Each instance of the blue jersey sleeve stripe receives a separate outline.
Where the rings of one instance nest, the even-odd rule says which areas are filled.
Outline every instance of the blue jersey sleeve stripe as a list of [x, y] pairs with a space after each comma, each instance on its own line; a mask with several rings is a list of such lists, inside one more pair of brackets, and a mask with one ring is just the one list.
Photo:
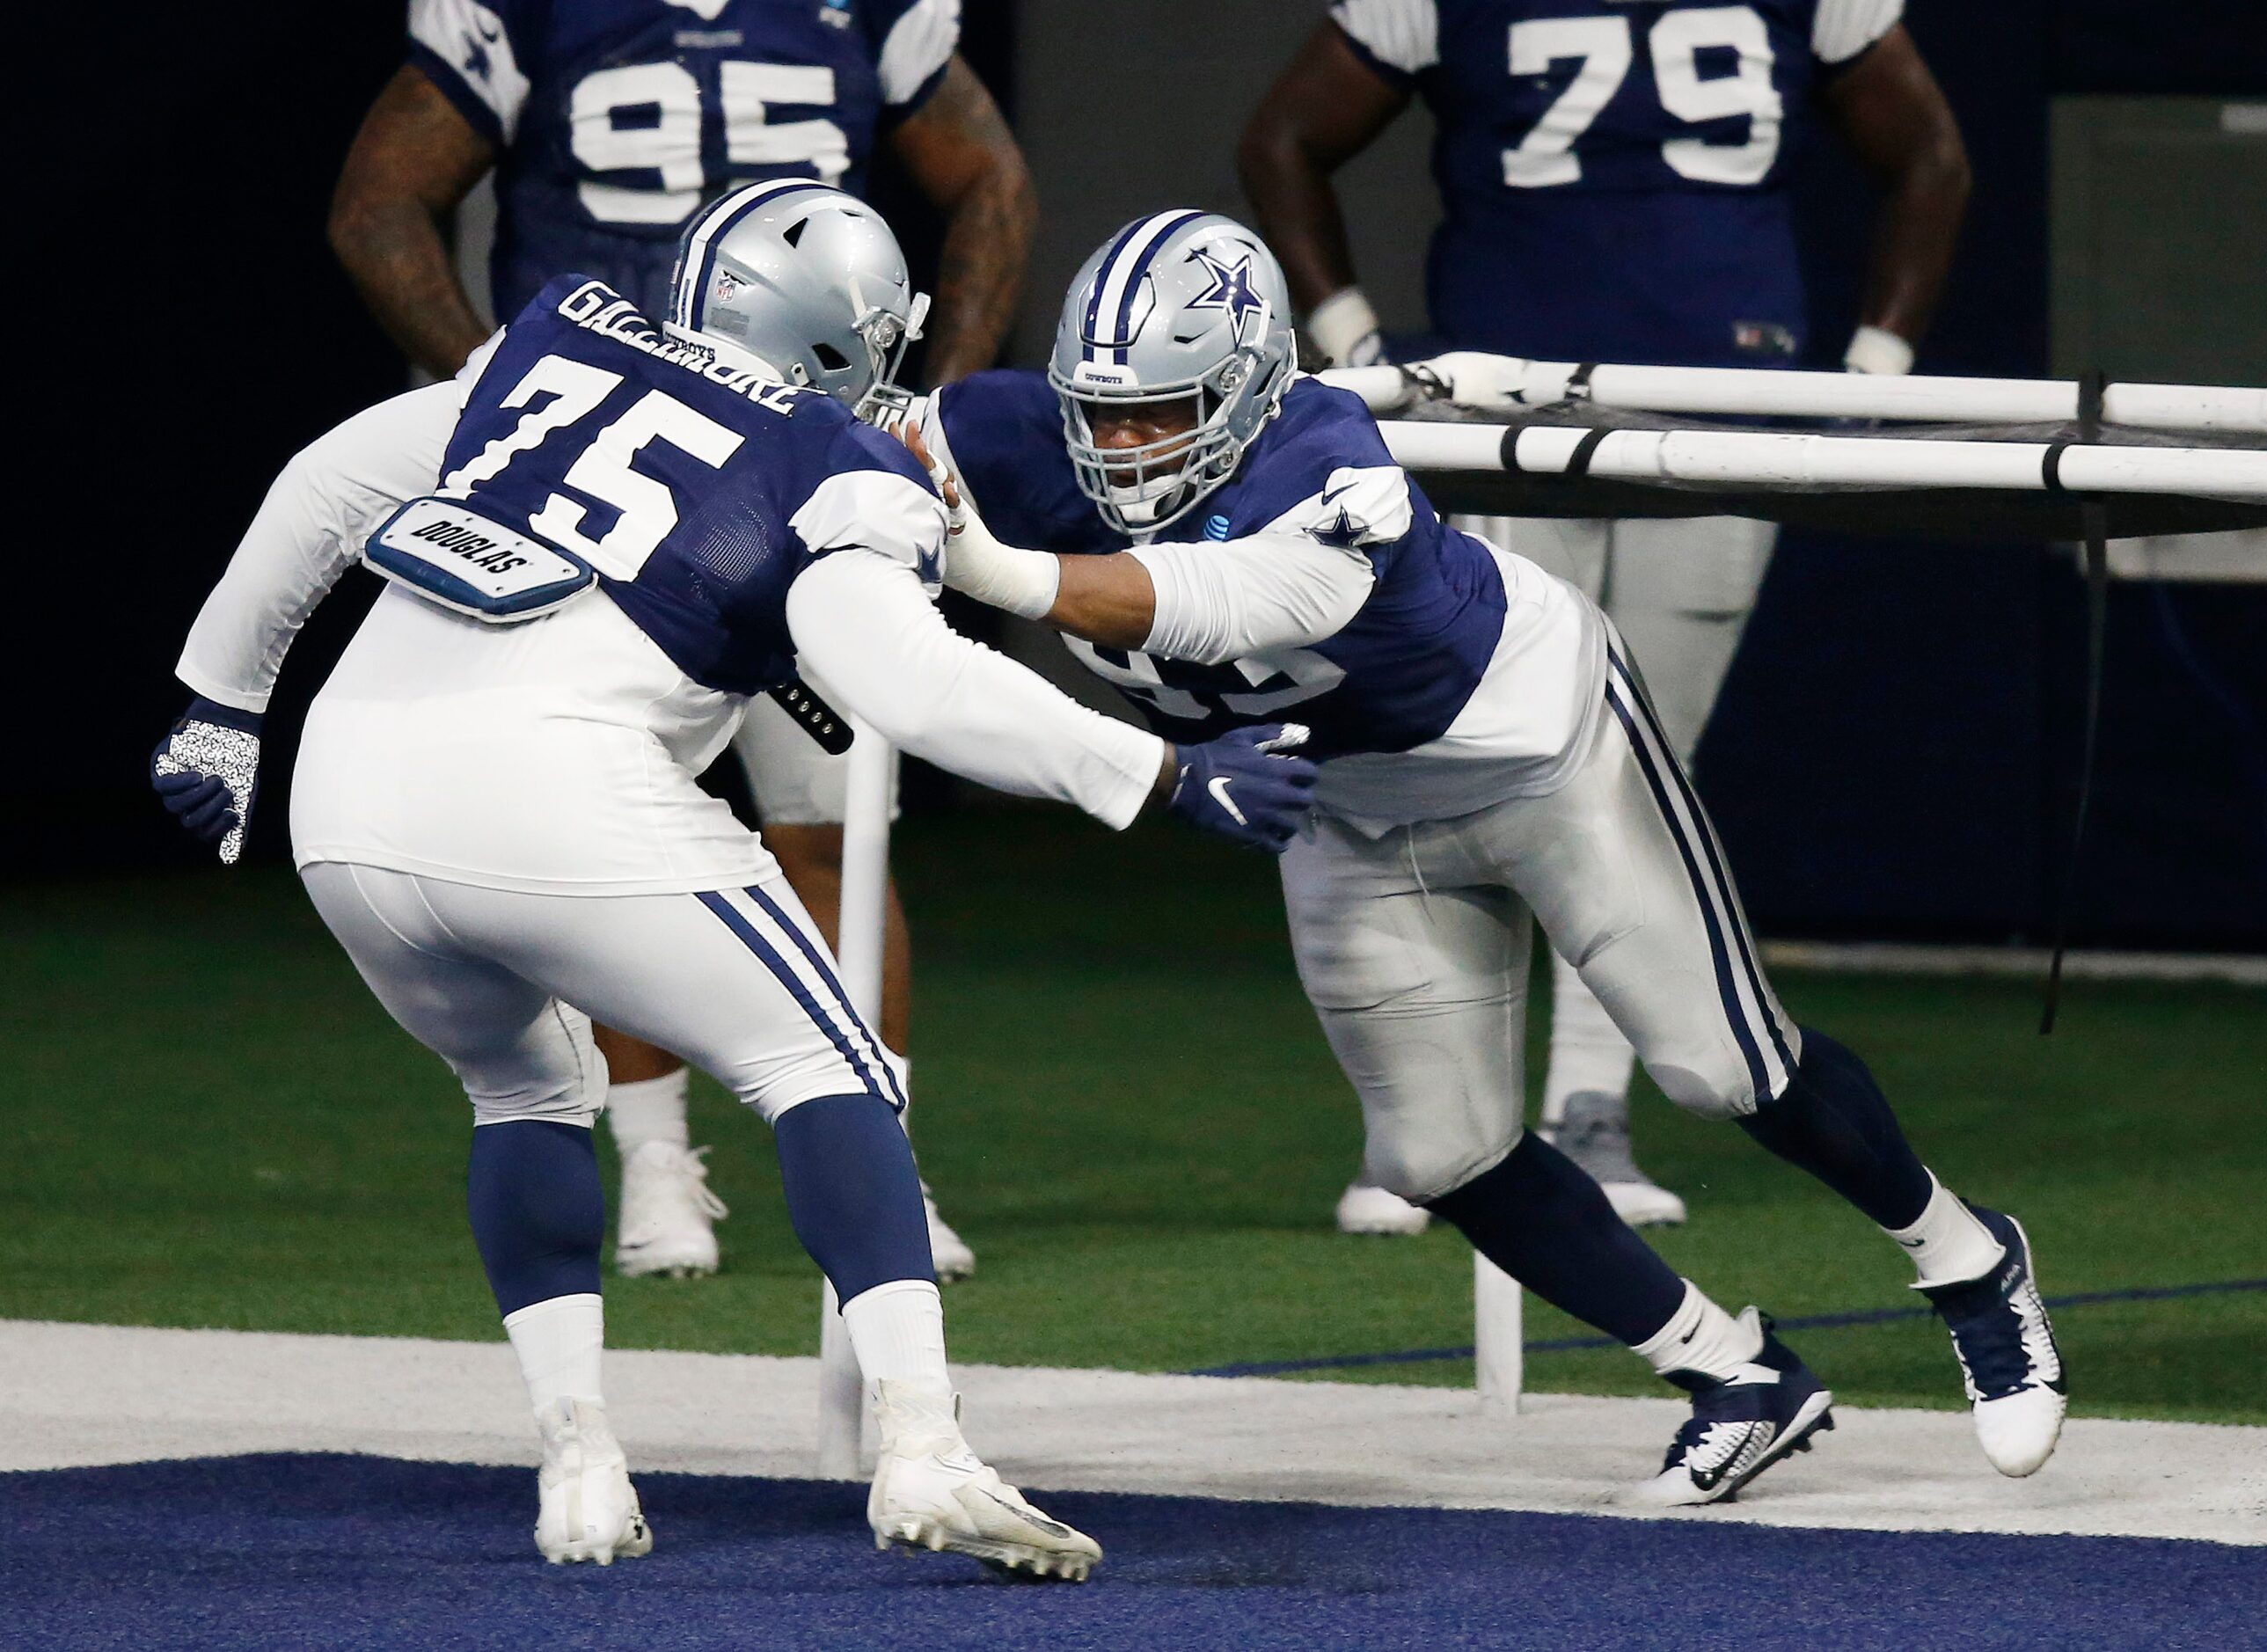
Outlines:
[[894, 131], [908, 119], [920, 112], [935, 95], [950, 67], [950, 59], [929, 75], [906, 99], [895, 104], [884, 104], [877, 114], [877, 129], [885, 132]]
[[1330, 20], [1340, 39], [1363, 65], [1382, 80], [1398, 90], [1410, 88], [1417, 77], [1408, 71], [1382, 60], [1363, 42], [1354, 35], [1335, 17]]
[[413, 40], [408, 42], [407, 62], [433, 83], [461, 116], [491, 145], [501, 150], [507, 143], [500, 120], [486, 101], [477, 93], [454, 65], [420, 41]]

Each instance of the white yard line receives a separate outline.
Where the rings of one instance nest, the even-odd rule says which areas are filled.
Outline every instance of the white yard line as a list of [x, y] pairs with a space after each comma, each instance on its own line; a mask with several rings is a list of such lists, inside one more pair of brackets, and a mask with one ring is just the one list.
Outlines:
[[[1533, 1395], [1516, 1421], [1483, 1420], [1470, 1392], [1452, 1389], [970, 1366], [959, 1368], [972, 1440], [1015, 1481], [1031, 1487], [1325, 1502], [1616, 1514], [1608, 1495], [1654, 1471], [1683, 1408], [1677, 1401]], [[26, 1470], [260, 1451], [344, 1451], [418, 1459], [532, 1465], [535, 1444], [511, 1357], [504, 1345], [0, 1321], [0, 1470]], [[1843, 1408], [1816, 1451], [1772, 1470], [1739, 1505], [1685, 1516], [1795, 1526], [2147, 1536], [2267, 1544], [2267, 1428], [2087, 1420], [2070, 1423], [2058, 1457], [2031, 1480], [2003, 1480], [1983, 1463], [1963, 1413]], [[624, 1350], [607, 1355], [611, 1411], [636, 1469], [713, 1474], [808, 1477], [815, 1448], [817, 1360]]]

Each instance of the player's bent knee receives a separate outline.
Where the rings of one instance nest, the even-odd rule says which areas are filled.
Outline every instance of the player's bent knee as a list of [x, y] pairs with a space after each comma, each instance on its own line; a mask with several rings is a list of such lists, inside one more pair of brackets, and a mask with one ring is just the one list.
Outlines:
[[522, 1120], [539, 1120], [590, 1127], [597, 1119], [605, 1093], [601, 1083], [595, 1097], [582, 1090], [567, 1092], [501, 1095], [468, 1092], [476, 1127]]
[[554, 1002], [551, 1012], [539, 1020], [540, 1033], [491, 1062], [459, 1060], [454, 1065], [472, 1105], [476, 1127], [529, 1119], [590, 1127], [606, 1100], [609, 1081], [606, 1061], [598, 1051], [589, 1018]]
[[1758, 1101], [1751, 1082], [1744, 1072], [1712, 1072], [1666, 1063], [1647, 1062], [1647, 1072], [1673, 1104], [1697, 1116], [1716, 1121], [1727, 1121], [1754, 1113]]
[[1364, 1158], [1364, 1179], [1412, 1203], [1420, 1205], [1454, 1191], [1500, 1164], [1515, 1149], [1524, 1130], [1515, 1121], [1507, 1133], [1419, 1139], [1402, 1134], [1387, 1140], [1372, 1135]]

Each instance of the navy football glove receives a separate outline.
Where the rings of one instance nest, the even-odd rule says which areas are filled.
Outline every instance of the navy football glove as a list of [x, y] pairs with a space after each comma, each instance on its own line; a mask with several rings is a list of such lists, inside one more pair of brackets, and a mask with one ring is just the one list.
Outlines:
[[1305, 744], [1310, 731], [1302, 725], [1278, 723], [1240, 730], [1204, 744], [1176, 747], [1177, 776], [1167, 810], [1203, 830], [1270, 853], [1280, 853], [1307, 817], [1317, 774], [1314, 762], [1288, 753]]
[[198, 696], [158, 747], [151, 759], [151, 780], [165, 805], [195, 838], [217, 845], [221, 862], [232, 865], [239, 859], [255, 790], [262, 716]]

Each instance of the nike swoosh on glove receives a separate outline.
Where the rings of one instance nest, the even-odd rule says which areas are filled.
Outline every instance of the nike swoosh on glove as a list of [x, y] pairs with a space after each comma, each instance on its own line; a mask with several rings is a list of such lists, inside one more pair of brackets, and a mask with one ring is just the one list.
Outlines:
[[1280, 853], [1309, 813], [1317, 772], [1315, 763], [1290, 753], [1307, 741], [1310, 731], [1299, 724], [1276, 723], [1240, 730], [1201, 745], [1177, 747], [1178, 775], [1167, 810], [1200, 829], [1270, 853]]
[[262, 716], [197, 697], [153, 753], [150, 768], [152, 783], [165, 808], [197, 839], [217, 845], [222, 863], [233, 865], [240, 856], [256, 786]]

